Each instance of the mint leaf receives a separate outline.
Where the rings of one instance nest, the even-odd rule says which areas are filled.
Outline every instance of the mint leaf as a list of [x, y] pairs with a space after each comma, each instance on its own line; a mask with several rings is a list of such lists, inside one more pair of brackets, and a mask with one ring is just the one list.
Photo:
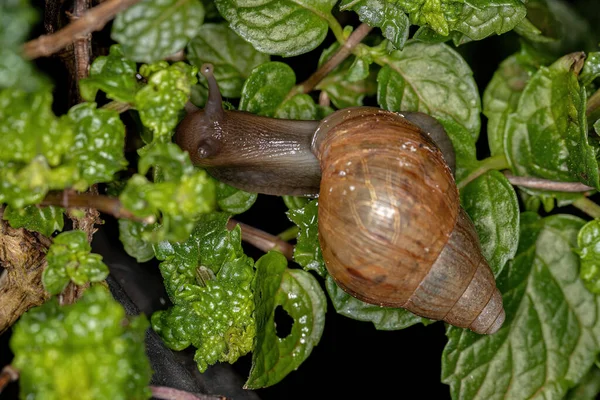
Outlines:
[[305, 53], [314, 49], [324, 40], [328, 30], [328, 20], [332, 18], [331, 11], [337, 0], [281, 0], [277, 1], [267, 0], [254, 1], [250, 0], [214, 0], [221, 15], [229, 22], [230, 26], [236, 33], [249, 42], [260, 52], [288, 57]]
[[376, 56], [384, 65], [378, 74], [378, 102], [382, 108], [392, 111], [420, 111], [437, 118], [451, 118], [470, 132], [474, 140], [478, 137], [480, 128], [480, 100], [478, 90], [469, 67], [463, 58], [454, 50], [444, 44], [428, 44], [412, 41], [406, 44], [404, 50]]
[[41, 233], [46, 236], [50, 236], [56, 231], [62, 231], [64, 224], [64, 217], [63, 219], [64, 208], [52, 206], [43, 207], [39, 207], [35, 205], [31, 205], [20, 209], [7, 206], [4, 211], [3, 219], [8, 221], [12, 228], [24, 228], [31, 231], [36, 231]]
[[135, 258], [137, 262], [141, 263], [146, 262], [154, 258], [154, 253], [152, 244], [142, 239], [143, 226], [141, 223], [124, 219], [119, 219], [119, 238], [122, 243], [127, 254]]
[[189, 99], [191, 91], [191, 86], [197, 83], [197, 68], [182, 62], [177, 62], [171, 65], [164, 61], [160, 61], [155, 63], [141, 66], [139, 71], [140, 75], [147, 79], [147, 84], [135, 94], [135, 105], [140, 114], [143, 125], [154, 131], [154, 141], [163, 142], [170, 141], [171, 134], [182, 117], [183, 109]]
[[133, 103], [135, 98], [135, 94], [141, 86], [136, 77], [137, 71], [137, 67], [135, 62], [125, 57], [121, 45], [111, 45], [108, 56], [100, 56], [95, 59], [90, 67], [89, 76], [79, 81], [79, 85], [82, 98], [90, 102], [94, 102], [98, 90], [105, 92], [107, 97], [111, 99], [127, 103]]
[[311, 200], [310, 198], [297, 196], [282, 196], [282, 198], [286, 206], [291, 210], [302, 208], [308, 204]]
[[187, 47], [187, 56], [191, 63], [199, 68], [205, 63], [212, 63], [214, 67], [214, 75], [219, 85], [220, 90], [223, 97], [229, 97], [240, 98], [244, 82], [250, 75], [253, 68], [270, 60], [269, 56], [255, 50], [252, 46], [224, 24], [204, 24], [199, 30], [197, 34], [190, 42]]
[[578, 251], [581, 263], [580, 277], [589, 291], [595, 294], [600, 294], [600, 220], [593, 220], [584, 225], [579, 232], [577, 240], [578, 244]]
[[151, 394], [148, 387], [152, 374], [151, 366], [145, 353], [144, 340], [148, 322], [144, 315], [127, 319], [123, 308], [104, 287], [97, 285], [87, 290], [79, 301], [70, 305], [60, 306], [57, 298], [30, 310], [15, 325], [10, 345], [15, 355], [13, 365], [19, 369], [20, 397], [25, 398], [66, 399], [75, 396], [82, 399], [91, 398], [102, 400], [149, 398]]
[[597, 366], [593, 366], [590, 370], [579, 383], [578, 385], [569, 391], [565, 399], [568, 400], [595, 400], [600, 392], [600, 370]]
[[216, 193], [217, 203], [220, 209], [231, 214], [240, 214], [250, 209], [257, 199], [257, 193], [251, 193], [240, 190], [221, 182], [217, 182], [216, 187]]
[[[375, 73], [370, 73], [369, 65], [369, 61], [361, 58], [351, 57], [343, 62], [324, 78], [315, 88], [326, 92], [334, 105], [338, 108], [344, 108], [363, 105], [363, 100], [365, 96], [375, 95], [377, 88], [375, 78]], [[339, 47], [339, 43], [335, 43], [322, 52], [319, 62], [319, 66], [325, 63], [335, 52]], [[358, 63], [358, 67], [354, 64]]]
[[403, 12], [401, 7], [394, 1], [384, 0], [343, 0], [340, 4], [340, 10], [345, 11], [350, 9], [354, 11], [358, 14], [360, 21], [368, 24], [373, 27], [379, 27], [384, 37], [389, 40], [398, 49], [403, 49], [405, 43], [409, 34], [410, 22], [407, 15]]
[[302, 120], [319, 120], [319, 109], [310, 95], [306, 94], [297, 94], [292, 97], [284, 101], [277, 109], [274, 115], [275, 118]]
[[49, 80], [43, 75], [38, 72], [32, 63], [25, 60], [21, 57], [17, 49], [13, 49], [6, 47], [2, 48], [0, 45], [0, 89], [9, 88], [20, 89], [29, 92], [33, 92], [47, 89], [50, 85]]
[[26, 38], [30, 30], [32, 24], [38, 21], [39, 16], [35, 9], [31, 5], [29, 0], [7, 0], [0, 3], [0, 48], [16, 47], [20, 45]]
[[477, 231], [483, 254], [496, 277], [501, 272], [507, 262], [515, 256], [517, 250], [519, 235], [519, 206], [515, 190], [503, 174], [497, 171], [490, 171], [468, 184], [461, 192], [461, 204], [471, 218]]
[[517, 55], [512, 55], [501, 63], [485, 90], [483, 98], [483, 113], [488, 119], [487, 131], [488, 133], [488, 139], [491, 155], [504, 155], [504, 139], [506, 122], [510, 114], [515, 111], [522, 93], [535, 69], [530, 66], [523, 63]]
[[493, 34], [499, 35], [507, 32], [511, 30], [520, 22], [525, 18], [527, 11], [525, 6], [521, 0], [472, 0], [464, 4], [455, 24], [453, 24], [452, 29], [465, 35], [470, 39], [475, 40], [481, 40]]
[[129, 58], [135, 61], [148, 63], [156, 61], [173, 54], [184, 48], [190, 39], [194, 37], [203, 22], [204, 16], [204, 8], [200, 0], [164, 0], [160, 1], [148, 0], [142, 0], [141, 2], [118, 14], [113, 24], [111, 35], [112, 39], [122, 44], [123, 53]]
[[327, 272], [323, 258], [318, 238], [318, 200], [313, 200], [302, 207], [291, 209], [286, 213], [289, 219], [298, 226], [297, 243], [294, 249], [293, 259], [306, 270], [313, 270], [323, 277], [327, 276]]
[[294, 86], [296, 79], [294, 71], [286, 64], [279, 62], [268, 62], [257, 67], [253, 70], [250, 76], [246, 81], [243, 88], [239, 106], [240, 110], [266, 116], [274, 116], [280, 106], [284, 101], [289, 92]]
[[419, 323], [426, 325], [435, 322], [431, 320], [417, 316], [406, 310], [401, 308], [397, 308], [383, 307], [376, 305], [366, 303], [351, 296], [345, 292], [338, 286], [330, 275], [327, 275], [326, 282], [327, 291], [335, 309], [340, 314], [352, 319], [368, 322], [372, 322], [377, 330], [401, 330]]
[[445, 130], [453, 145], [455, 155], [456, 163], [455, 179], [459, 181], [465, 178], [469, 172], [478, 166], [475, 142], [470, 132], [466, 130], [463, 126], [452, 119], [438, 118], [438, 120]]
[[73, 230], [61, 233], [54, 238], [53, 242], [48, 251], [47, 258], [48, 265], [42, 275], [42, 281], [46, 290], [52, 294], [60, 294], [70, 281], [78, 285], [82, 285], [89, 282], [98, 282], [103, 280], [108, 276], [109, 272], [108, 268], [102, 261], [102, 255], [91, 253], [91, 247], [88, 242], [85, 232], [78, 230]]
[[125, 168], [127, 164], [124, 154], [125, 142], [125, 127], [116, 111], [104, 109], [97, 109], [95, 103], [81, 103], [71, 108], [68, 113], [68, 117], [74, 128], [74, 141], [66, 159], [76, 164], [79, 170], [79, 178], [84, 181], [83, 185], [89, 186], [96, 183], [113, 181], [115, 173]]
[[583, 68], [583, 69], [579, 77], [581, 83], [585, 86], [591, 84], [594, 80], [600, 76], [600, 52], [592, 52], [587, 55]]
[[568, 215], [556, 215], [542, 219], [533, 213], [521, 214], [519, 248], [515, 259], [506, 266], [497, 279], [497, 285], [503, 295], [506, 320], [502, 328], [493, 335], [481, 335], [451, 326], [447, 329], [448, 342], [442, 357], [442, 380], [450, 386], [452, 398], [489, 399], [562, 398], [571, 387], [582, 378], [593, 364], [599, 349], [600, 320], [599, 315], [600, 300], [586, 290], [578, 275], [578, 257], [572, 250], [576, 245], [577, 235], [583, 223], [581, 219]]
[[579, 86], [577, 72], [581, 69], [583, 58], [582, 53], [574, 53], [563, 57], [549, 67], [541, 67], [529, 81], [519, 100], [516, 111], [509, 116], [506, 127], [505, 148], [507, 158], [516, 174], [523, 176], [535, 176], [558, 181], [578, 181], [598, 188], [598, 167], [594, 150], [588, 143], [585, 113], [585, 89]]
[[[270, 386], [282, 380], [286, 375], [300, 366], [320, 340], [324, 327], [327, 302], [318, 282], [310, 273], [300, 270], [287, 268], [287, 261], [281, 253], [269, 252], [256, 262], [256, 277], [254, 285], [254, 294], [256, 309], [257, 336], [253, 352], [252, 365], [245, 388], [253, 389]], [[277, 337], [274, 319], [275, 310], [280, 305], [294, 320], [290, 334], [284, 338]]]

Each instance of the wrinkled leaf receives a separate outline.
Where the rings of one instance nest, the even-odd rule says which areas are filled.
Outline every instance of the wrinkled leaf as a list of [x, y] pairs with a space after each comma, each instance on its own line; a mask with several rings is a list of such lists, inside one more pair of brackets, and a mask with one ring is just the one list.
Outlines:
[[224, 24], [205, 24], [199, 30], [197, 34], [187, 46], [187, 54], [191, 63], [199, 68], [205, 63], [212, 63], [214, 67], [214, 75], [219, 85], [220, 90], [223, 97], [229, 97], [240, 98], [244, 82], [250, 75], [253, 68], [269, 61], [270, 57], [255, 50], [252, 46]]
[[124, 247], [124, 249], [130, 256], [135, 258], [137, 262], [141, 263], [146, 262], [154, 258], [154, 253], [152, 244], [142, 239], [143, 225], [139, 222], [123, 219], [119, 219], [119, 238]]
[[451, 327], [447, 329], [448, 343], [443, 351], [442, 366], [442, 380], [450, 386], [452, 398], [485, 399], [559, 399], [584, 376], [593, 364], [599, 349], [598, 339], [600, 332], [600, 300], [586, 290], [578, 275], [578, 257], [572, 250], [576, 245], [577, 235], [583, 223], [581, 219], [568, 215], [556, 215], [543, 219], [532, 213], [521, 214], [519, 248], [515, 259], [507, 265], [497, 279], [497, 285], [502, 293], [506, 317], [503, 327], [493, 335], [479, 335], [467, 330]]
[[294, 249], [293, 260], [307, 270], [313, 270], [323, 277], [326, 276], [327, 272], [323, 258], [318, 238], [318, 201], [314, 199], [301, 208], [290, 209], [287, 213], [289, 219], [298, 226], [297, 243]]
[[585, 88], [580, 87], [577, 78], [577, 73], [582, 67], [582, 53], [574, 53], [563, 57], [549, 67], [541, 67], [532, 77], [521, 95], [515, 112], [508, 117], [505, 140], [505, 149], [507, 158], [516, 174], [523, 176], [534, 176], [559, 181], [579, 181], [593, 187], [599, 187], [598, 166], [594, 150], [588, 143], [585, 113]]
[[587, 55], [583, 68], [579, 78], [582, 85], [587, 85], [591, 84], [594, 80], [600, 76], [600, 52], [592, 52]]
[[219, 181], [216, 186], [216, 193], [217, 203], [220, 209], [231, 214], [240, 214], [250, 209], [257, 199], [257, 193], [246, 192], [233, 187]]
[[258, 51], [269, 54], [274, 54], [288, 57], [302, 54], [314, 49], [324, 40], [328, 30], [328, 20], [332, 18], [331, 11], [337, 0], [281, 0], [277, 1], [269, 0], [214, 0], [221, 15], [229, 22], [230, 26], [235, 32], [253, 45]]
[[141, 122], [147, 127], [154, 131], [154, 140], [161, 142], [169, 141], [172, 132], [182, 117], [184, 107], [189, 99], [192, 85], [197, 84], [197, 68], [183, 62], [179, 62], [169, 65], [165, 60], [156, 63], [142, 66], [139, 71], [140, 75], [148, 80], [147, 84], [135, 94], [135, 105], [140, 114]]
[[508, 58], [501, 63], [485, 90], [483, 98], [483, 112], [488, 119], [487, 131], [488, 133], [488, 139], [491, 155], [504, 155], [504, 142], [505, 128], [508, 116], [516, 110], [520, 96], [534, 71], [536, 70], [521, 62], [517, 56], [513, 55]]
[[[244, 388], [253, 389], [270, 386], [278, 382], [293, 370], [297, 369], [310, 354], [314, 346], [318, 344], [324, 328], [327, 302], [318, 282], [310, 273], [300, 270], [287, 268], [287, 261], [281, 253], [269, 252], [256, 262], [256, 277], [254, 286], [257, 332], [250, 373]], [[278, 306], [282, 307], [294, 321], [291, 331], [285, 338], [278, 338], [274, 320], [275, 311]]]
[[125, 55], [134, 61], [150, 63], [167, 57], [183, 49], [191, 38], [195, 36], [203, 22], [204, 16], [204, 8], [200, 0], [143, 0], [117, 15], [113, 24], [111, 35], [112, 39], [120, 43]]
[[527, 10], [525, 6], [521, 0], [470, 0], [468, 3], [463, 5], [462, 11], [452, 29], [462, 33], [472, 40], [481, 40], [493, 34], [499, 35], [507, 32], [511, 30], [521, 21], [525, 18]]
[[274, 116], [279, 106], [283, 103], [289, 92], [295, 84], [296, 78], [295, 74], [291, 67], [281, 62], [268, 62], [257, 67], [253, 70], [250, 76], [246, 81], [243, 88], [239, 106], [240, 110], [266, 116]]
[[593, 220], [583, 226], [578, 235], [578, 251], [581, 263], [580, 276], [586, 287], [589, 291], [595, 294], [600, 294], [600, 220]]
[[590, 370], [575, 388], [571, 389], [568, 393], [565, 400], [593, 400], [597, 399], [597, 395], [600, 394], [600, 370], [597, 366], [593, 366]]
[[135, 62], [125, 57], [122, 49], [120, 45], [111, 45], [109, 55], [97, 57], [90, 66], [89, 77], [79, 80], [79, 85], [82, 98], [90, 102], [94, 102], [98, 90], [105, 92], [107, 97], [111, 99], [127, 103], [133, 103], [135, 98], [135, 94], [141, 86], [136, 79], [137, 67]]
[[109, 271], [107, 266], [102, 262], [102, 258], [99, 254], [91, 253], [91, 247], [87, 240], [87, 235], [82, 230], [74, 230], [61, 233], [54, 238], [53, 242], [48, 251], [47, 258], [48, 265], [44, 270], [42, 276], [42, 281], [46, 290], [52, 294], [60, 294], [70, 281], [78, 285], [82, 285], [91, 282], [98, 282], [104, 280], [108, 275]]
[[470, 132], [474, 140], [478, 138], [480, 127], [480, 100], [478, 90], [469, 67], [463, 58], [454, 50], [444, 44], [429, 44], [413, 41], [408, 43], [402, 51], [395, 51], [387, 55], [381, 55], [377, 58], [385, 64], [381, 69], [377, 77], [378, 85], [378, 102], [382, 108], [392, 111], [420, 111], [437, 118], [452, 119]]
[[10, 345], [15, 357], [12, 363], [19, 371], [20, 377], [19, 381], [21, 398], [39, 398], [54, 400], [74, 398], [85, 399], [113, 400], [118, 399], [145, 399], [150, 397], [149, 385], [152, 374], [151, 367], [145, 352], [144, 340], [148, 322], [145, 316], [127, 317], [123, 308], [104, 287], [99, 285], [88, 289], [75, 304], [60, 306], [56, 297], [43, 305], [32, 309], [22, 316], [15, 326]]
[[274, 115], [275, 118], [302, 120], [319, 120], [319, 109], [310, 95], [306, 94], [297, 94], [289, 99], [284, 101], [277, 109]]
[[503, 174], [497, 171], [490, 171], [468, 184], [461, 192], [461, 204], [472, 220], [477, 231], [483, 254], [490, 266], [494, 275], [498, 276], [507, 262], [515, 256], [517, 250], [519, 235], [519, 206], [515, 190]]
[[368, 322], [372, 322], [377, 330], [399, 330], [404, 329], [419, 323], [427, 325], [436, 321], [420, 317], [402, 308], [397, 308], [383, 307], [376, 305], [366, 303], [351, 296], [345, 292], [338, 286], [329, 274], [326, 279], [326, 288], [334, 307], [338, 313], [352, 319]]
[[357, 13], [361, 21], [371, 26], [380, 28], [384, 37], [390, 41], [398, 49], [402, 49], [409, 35], [410, 22], [407, 15], [403, 12], [401, 7], [394, 1], [384, 0], [343, 0], [340, 4], [340, 10], [344, 11], [352, 9]]
[[12, 207], [8, 206], [4, 209], [3, 219], [8, 221], [12, 228], [24, 228], [31, 231], [39, 232], [46, 236], [51, 236], [56, 231], [62, 231], [64, 224], [64, 220], [63, 216], [64, 208], [54, 206], [40, 207], [34, 205], [30, 205], [20, 209], [16, 209]]

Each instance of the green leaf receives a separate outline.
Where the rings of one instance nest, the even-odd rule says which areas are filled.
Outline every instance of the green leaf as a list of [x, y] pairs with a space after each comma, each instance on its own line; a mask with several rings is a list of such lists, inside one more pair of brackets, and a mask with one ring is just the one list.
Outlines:
[[[186, 240], [194, 227], [195, 221], [200, 215], [214, 210], [216, 205], [215, 182], [204, 170], [194, 168], [188, 154], [184, 152], [174, 143], [153, 145], [140, 159], [138, 169], [140, 173], [129, 179], [126, 186], [118, 197], [124, 207], [140, 218], [161, 217], [161, 225], [157, 228], [153, 225], [146, 226], [141, 234], [143, 240], [156, 243], [163, 240], [180, 241]], [[161, 172], [163, 179], [159, 181], [151, 182], [143, 175], [147, 172], [151, 165]]]
[[187, 46], [187, 55], [190, 62], [199, 68], [205, 63], [212, 63], [214, 67], [214, 75], [219, 85], [220, 90], [223, 97], [229, 97], [240, 98], [244, 82], [250, 75], [253, 68], [270, 60], [269, 56], [255, 50], [252, 46], [224, 24], [204, 24], [199, 30], [197, 34]]
[[568, 215], [556, 215], [542, 219], [534, 213], [523, 213], [521, 217], [519, 247], [516, 257], [498, 276], [497, 285], [502, 293], [506, 317], [503, 327], [493, 335], [481, 335], [451, 326], [447, 329], [448, 343], [443, 352], [442, 365], [442, 380], [450, 386], [452, 398], [485, 399], [559, 399], [582, 378], [593, 364], [600, 347], [597, 339], [600, 333], [600, 299], [588, 292], [578, 277], [578, 257], [572, 250], [576, 245], [577, 235], [583, 223], [581, 219]]
[[519, 205], [515, 191], [504, 175], [498, 171], [490, 171], [468, 184], [461, 192], [461, 204], [471, 218], [477, 231], [483, 254], [487, 260], [495, 276], [499, 275], [507, 262], [515, 256], [517, 250], [519, 235]]
[[590, 370], [578, 384], [578, 385], [569, 391], [565, 399], [568, 400], [595, 400], [600, 392], [600, 370], [597, 366], [593, 366]]
[[98, 90], [105, 92], [107, 97], [111, 99], [127, 103], [133, 103], [135, 98], [135, 94], [141, 86], [136, 77], [137, 71], [137, 67], [135, 62], [125, 57], [121, 45], [111, 45], [108, 56], [100, 56], [95, 59], [90, 67], [89, 76], [79, 81], [79, 86], [82, 98], [90, 102], [94, 102]]
[[420, 111], [437, 118], [452, 119], [470, 132], [474, 140], [478, 138], [480, 127], [480, 100], [478, 90], [469, 67], [463, 58], [454, 50], [444, 44], [427, 44], [420, 42], [410, 41], [405, 47], [403, 51], [395, 51], [387, 55], [378, 55], [379, 62], [384, 64], [377, 77], [378, 85], [378, 102], [382, 108], [392, 111]]
[[165, 142], [170, 141], [171, 134], [182, 117], [184, 107], [189, 99], [192, 86], [197, 83], [197, 68], [182, 62], [177, 62], [171, 65], [164, 61], [160, 61], [149, 65], [142, 65], [139, 71], [140, 75], [147, 79], [147, 84], [135, 94], [135, 105], [140, 114], [143, 125], [154, 130], [154, 141]]
[[47, 89], [51, 86], [48, 78], [37, 71], [34, 65], [21, 57], [18, 50], [0, 46], [0, 89], [11, 88], [20, 89], [29, 92], [33, 92]]
[[410, 22], [407, 15], [402, 10], [402, 8], [393, 1], [385, 0], [343, 0], [340, 4], [340, 10], [345, 11], [350, 9], [354, 11], [358, 14], [360, 21], [366, 23], [371, 26], [380, 28], [384, 37], [389, 40], [398, 49], [403, 49], [409, 34]]
[[332, 19], [331, 11], [337, 0], [281, 0], [277, 1], [269, 0], [214, 0], [221, 15], [229, 22], [230, 26], [236, 33], [249, 42], [260, 52], [288, 57], [305, 53], [312, 50], [322, 43], [328, 31], [328, 20]]
[[600, 220], [593, 220], [584, 225], [580, 231], [577, 238], [578, 244], [578, 250], [581, 264], [580, 277], [589, 291], [595, 294], [600, 294]]
[[119, 219], [119, 238], [122, 243], [127, 254], [135, 258], [137, 262], [141, 263], [146, 262], [154, 258], [154, 253], [152, 244], [142, 239], [143, 225], [140, 223], [134, 221], [123, 219]]
[[582, 85], [586, 86], [590, 84], [597, 78], [600, 76], [600, 52], [590, 52], [587, 56], [581, 73], [579, 79]]
[[42, 281], [46, 290], [52, 294], [59, 294], [67, 285], [71, 281], [78, 285], [82, 285], [91, 282], [98, 282], [103, 280], [108, 276], [109, 272], [108, 267], [101, 261], [103, 257], [97, 254], [91, 253], [91, 247], [87, 240], [87, 235], [82, 230], [73, 230], [61, 233], [54, 238], [53, 242], [48, 251], [47, 258], [48, 265], [42, 275]]
[[239, 107], [240, 111], [247, 111], [256, 114], [266, 116], [274, 116], [280, 106], [286, 98], [289, 92], [294, 86], [296, 79], [295, 74], [291, 67], [281, 62], [268, 62], [257, 67], [253, 70], [243, 87]]
[[[256, 262], [256, 277], [254, 286], [257, 332], [250, 373], [244, 388], [254, 389], [270, 386], [282, 380], [286, 375], [300, 366], [320, 340], [324, 327], [327, 304], [325, 296], [316, 280], [310, 273], [300, 270], [287, 268], [287, 261], [281, 253], [269, 252]], [[294, 321], [289, 335], [284, 338], [278, 338], [274, 321], [275, 311], [278, 306], [282, 307]]]
[[319, 109], [310, 95], [306, 94], [297, 94], [289, 99], [284, 101], [277, 109], [274, 115], [275, 118], [302, 120], [319, 120]]
[[286, 206], [291, 210], [302, 208], [308, 204], [311, 200], [310, 198], [297, 196], [282, 196], [282, 198]]
[[443, 126], [453, 145], [456, 162], [455, 180], [459, 181], [466, 177], [470, 171], [476, 168], [478, 164], [477, 159], [475, 141], [472, 137], [471, 133], [466, 130], [462, 125], [451, 119], [446, 119], [438, 118], [438, 120]]
[[499, 35], [507, 32], [511, 30], [520, 22], [525, 18], [527, 11], [525, 6], [521, 0], [472, 0], [464, 4], [461, 12], [452, 28], [454, 30], [462, 33], [472, 40], [481, 40], [493, 34]]
[[[326, 92], [334, 105], [339, 109], [344, 108], [363, 105], [363, 100], [365, 96], [375, 95], [377, 89], [375, 71], [371, 72], [369, 68], [369, 61], [359, 58], [353, 57], [346, 60], [337, 67], [322, 80], [315, 88]], [[325, 63], [339, 48], [339, 44], [335, 43], [322, 52], [319, 62], [319, 66]], [[354, 66], [358, 61], [359, 67]]]
[[7, 206], [4, 211], [3, 219], [8, 221], [13, 228], [24, 228], [31, 231], [36, 231], [41, 233], [46, 236], [50, 236], [56, 231], [62, 231], [64, 224], [64, 220], [63, 216], [64, 208], [54, 206], [40, 207], [34, 205], [30, 205], [20, 209]]
[[162, 59], [183, 49], [191, 38], [195, 36], [203, 22], [204, 16], [204, 8], [200, 0], [142, 0], [141, 2], [118, 14], [113, 24], [111, 35], [112, 39], [120, 43], [126, 56], [134, 61], [150, 63]]
[[144, 315], [127, 319], [123, 308], [104, 287], [98, 285], [87, 290], [79, 301], [73, 304], [60, 306], [57, 298], [30, 310], [22, 316], [15, 326], [10, 345], [15, 357], [12, 363], [19, 370], [20, 398], [40, 398], [54, 400], [73, 398], [74, 394], [80, 399], [112, 400], [117, 399], [145, 399], [152, 396], [148, 387], [152, 374], [151, 366], [145, 353], [144, 340], [148, 322]]
[[522, 176], [534, 176], [559, 181], [579, 181], [593, 187], [599, 187], [598, 166], [594, 150], [588, 143], [585, 113], [585, 88], [580, 87], [577, 78], [577, 73], [582, 67], [582, 53], [574, 53], [563, 57], [549, 67], [541, 67], [530, 80], [520, 98], [515, 112], [509, 116], [506, 127], [505, 146], [506, 156], [515, 174]]
[[401, 308], [382, 307], [375, 305], [366, 303], [351, 296], [345, 292], [338, 286], [330, 275], [327, 275], [326, 282], [327, 291], [335, 309], [340, 314], [352, 319], [368, 322], [372, 322], [377, 330], [400, 330], [421, 323], [425, 325], [435, 322], [431, 320], [417, 316], [406, 310]]
[[323, 277], [327, 276], [327, 272], [323, 258], [318, 238], [318, 200], [312, 200], [304, 206], [297, 208], [291, 209], [286, 213], [289, 219], [298, 226], [297, 243], [294, 249], [294, 260], [306, 270], [313, 270]]
[[68, 117], [74, 127], [74, 141], [66, 158], [70, 163], [75, 163], [80, 171], [79, 176], [84, 182], [85, 187], [96, 183], [113, 181], [115, 173], [125, 168], [127, 164], [124, 154], [125, 142], [125, 127], [116, 111], [101, 108], [97, 109], [95, 103], [81, 103], [71, 108], [68, 113]]
[[38, 21], [39, 17], [38, 13], [34, 7], [32, 7], [29, 0], [5, 0], [0, 5], [0, 48], [17, 47], [25, 40], [30, 30], [32, 24]]
[[194, 358], [200, 371], [204, 372], [208, 366], [219, 361], [235, 362], [238, 358], [252, 350], [256, 329], [253, 313], [254, 303], [251, 287], [254, 276], [252, 259], [244, 255], [241, 246], [241, 235], [239, 226], [230, 232], [226, 229], [228, 214], [220, 213], [210, 213], [202, 216], [190, 238], [184, 243], [164, 242], [155, 247], [157, 258], [166, 260], [159, 264], [168, 294], [175, 306], [167, 310], [154, 313], [152, 317], [152, 326], [171, 349], [182, 350], [191, 344], [198, 348]]
[[240, 214], [250, 209], [257, 199], [257, 193], [250, 193], [233, 187], [219, 181], [216, 185], [216, 193], [217, 203], [220, 209], [231, 214]]
[[485, 90], [483, 98], [483, 113], [488, 119], [487, 131], [488, 133], [488, 139], [491, 155], [504, 155], [504, 139], [506, 122], [510, 114], [516, 111], [519, 99], [529, 80], [535, 69], [523, 63], [517, 55], [512, 55], [501, 63]]

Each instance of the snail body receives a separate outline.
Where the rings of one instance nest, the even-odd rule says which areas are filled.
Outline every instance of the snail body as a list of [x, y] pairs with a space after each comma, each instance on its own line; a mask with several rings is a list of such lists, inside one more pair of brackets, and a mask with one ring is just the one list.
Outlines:
[[343, 290], [362, 301], [387, 307], [402, 307], [416, 314], [482, 333], [493, 333], [501, 327], [505, 317], [501, 295], [495, 285], [494, 277], [481, 251], [474, 226], [462, 208], [450, 165], [455, 165], [452, 145], [442, 127], [433, 118], [421, 113], [398, 114], [371, 107], [360, 107], [338, 110], [321, 121], [301, 121], [266, 118], [243, 112], [222, 110], [220, 94], [210, 66], [204, 65], [202, 71], [209, 81], [209, 99], [205, 109], [189, 114], [177, 128], [176, 142], [190, 153], [193, 162], [224, 182], [244, 190], [269, 194], [319, 196], [319, 240], [328, 272]]

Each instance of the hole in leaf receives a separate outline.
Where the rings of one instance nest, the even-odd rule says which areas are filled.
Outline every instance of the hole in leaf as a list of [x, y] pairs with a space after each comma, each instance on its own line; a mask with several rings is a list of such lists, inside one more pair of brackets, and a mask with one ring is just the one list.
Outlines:
[[275, 310], [274, 317], [274, 322], [277, 336], [282, 339], [288, 336], [291, 332], [294, 321], [292, 317], [280, 306], [277, 306]]

